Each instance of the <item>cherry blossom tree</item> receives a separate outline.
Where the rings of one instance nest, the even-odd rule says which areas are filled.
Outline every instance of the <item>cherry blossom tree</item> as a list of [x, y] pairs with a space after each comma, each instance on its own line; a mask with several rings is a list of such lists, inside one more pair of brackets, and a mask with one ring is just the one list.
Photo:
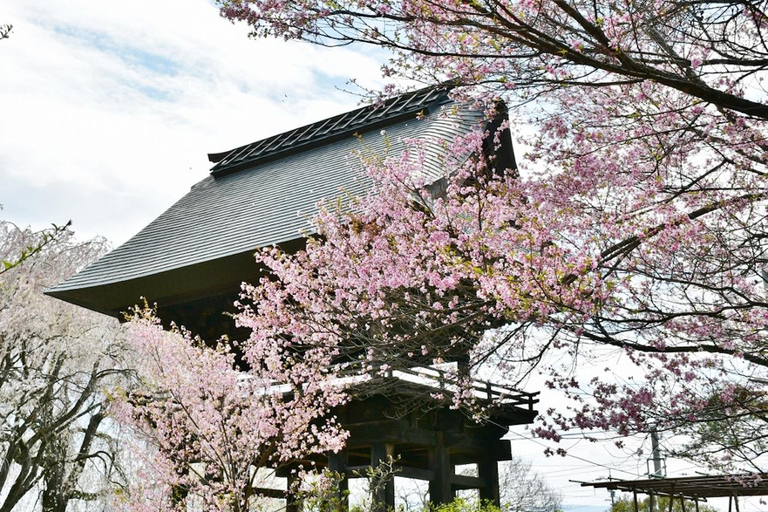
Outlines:
[[[331, 408], [342, 403], [345, 398], [330, 364], [332, 355], [325, 347], [297, 351], [295, 346], [274, 343], [267, 333], [255, 331], [247, 341], [237, 346], [248, 369], [236, 368], [233, 345], [226, 340], [208, 344], [179, 329], [165, 331], [150, 309], [137, 309], [129, 326], [128, 338], [141, 364], [131, 391], [113, 403], [111, 411], [123, 424], [129, 426], [136, 440], [146, 442], [135, 450], [136, 472], [140, 477], [117, 502], [125, 510], [187, 510], [190, 505], [207, 510], [242, 512], [253, 510], [275, 493], [264, 489], [274, 488], [275, 471], [282, 469], [308, 473], [313, 470], [312, 456], [341, 449], [346, 436], [329, 413]], [[249, 326], [249, 314], [243, 313], [238, 321], [245, 326]]]
[[58, 228], [53, 232], [32, 232], [3, 221], [0, 225], [0, 260], [15, 262], [6, 266], [0, 274], [0, 510], [42, 510], [46, 512], [64, 512], [68, 506], [101, 500], [111, 491], [113, 478], [119, 479], [115, 433], [106, 417], [106, 392], [117, 383], [122, 372], [121, 353], [116, 322], [44, 296], [42, 292], [75, 272], [105, 252], [108, 244], [101, 239], [78, 244], [66, 228]]
[[[766, 101], [762, 83], [768, 63], [765, 4], [750, 1], [692, 2], [674, 0], [589, 2], [578, 0], [306, 0], [300, 1], [220, 0], [222, 16], [251, 25], [254, 36], [281, 36], [327, 45], [373, 44], [393, 51], [384, 74], [429, 83], [452, 84], [455, 98], [475, 101], [492, 111], [505, 100], [519, 145], [527, 149], [517, 168], [496, 173], [483, 157], [446, 163], [446, 185], [439, 194], [418, 179], [421, 151], [417, 145], [400, 158], [366, 161], [376, 190], [351, 210], [326, 207], [317, 218], [318, 237], [296, 256], [270, 248], [257, 257], [276, 277], [245, 290], [259, 312], [258, 329], [284, 342], [330, 347], [342, 358], [385, 361], [386, 365], [411, 365], [468, 355], [468, 372], [489, 366], [517, 384], [537, 369], [574, 399], [572, 407], [545, 413], [537, 432], [554, 440], [566, 429], [616, 429], [620, 434], [675, 429], [689, 435], [688, 456], [722, 466], [741, 464], [764, 470], [767, 354], [766, 249]], [[581, 363], [608, 358], [630, 362], [633, 368], [618, 375], [583, 375]], [[481, 132], [454, 143], [453, 154], [483, 154]]]

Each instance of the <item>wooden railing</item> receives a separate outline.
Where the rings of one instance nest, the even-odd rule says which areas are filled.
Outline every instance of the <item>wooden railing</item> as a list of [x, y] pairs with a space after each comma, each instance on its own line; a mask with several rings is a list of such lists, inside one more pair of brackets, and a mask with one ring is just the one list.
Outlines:
[[366, 364], [355, 363], [347, 365], [338, 372], [339, 377], [349, 379], [353, 383], [356, 378], [372, 380], [383, 379], [398, 381], [430, 389], [445, 395], [461, 392], [469, 393], [473, 399], [509, 406], [518, 406], [533, 411], [535, 404], [539, 402], [538, 398], [539, 392], [526, 392], [504, 385], [476, 379], [462, 380], [456, 376], [456, 372], [433, 367], [402, 367], [394, 368], [384, 364]]

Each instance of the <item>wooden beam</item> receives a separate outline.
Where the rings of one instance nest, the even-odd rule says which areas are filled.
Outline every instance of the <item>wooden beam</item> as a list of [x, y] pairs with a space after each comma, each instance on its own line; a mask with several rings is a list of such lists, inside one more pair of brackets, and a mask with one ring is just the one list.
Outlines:
[[454, 475], [456, 474], [450, 476], [450, 481], [452, 488], [461, 489], [479, 489], [484, 488], [485, 484], [484, 480], [478, 477], [462, 475]]
[[449, 448], [452, 455], [467, 455], [466, 459], [474, 462], [491, 457], [497, 461], [504, 460], [511, 460], [511, 446], [508, 440], [493, 438], [490, 439], [486, 436], [468, 434], [463, 436], [447, 436], [446, 443]]
[[344, 425], [349, 433], [348, 448], [354, 448], [360, 446], [370, 446], [377, 442], [404, 443], [410, 443], [427, 447], [433, 447], [436, 442], [436, 432], [412, 426], [405, 420], [387, 420], [383, 421]]
[[354, 425], [344, 425], [344, 427], [349, 433], [349, 447], [352, 448], [360, 446], [370, 446], [376, 442], [395, 442], [399, 440], [399, 430], [396, 421], [383, 421]]
[[425, 469], [403, 466], [398, 466], [399, 471], [395, 474], [401, 477], [422, 480], [427, 481], [432, 481], [435, 477], [435, 472], [429, 469]]
[[[396, 476], [400, 477], [409, 478], [427, 481], [434, 479], [435, 474], [432, 470], [399, 465], [395, 466]], [[366, 473], [370, 466], [365, 465], [363, 466], [347, 466], [346, 472], [349, 477], [365, 477]]]
[[277, 489], [265, 488], [258, 487], [251, 489], [254, 493], [264, 497], [279, 499], [286, 499], [286, 491], [281, 490]]

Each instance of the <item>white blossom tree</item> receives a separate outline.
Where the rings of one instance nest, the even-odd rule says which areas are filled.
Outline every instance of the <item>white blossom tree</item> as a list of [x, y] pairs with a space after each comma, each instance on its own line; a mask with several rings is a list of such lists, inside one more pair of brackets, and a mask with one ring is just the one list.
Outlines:
[[24, 254], [23, 262], [8, 267], [0, 276], [0, 512], [41, 509], [45, 512], [63, 512], [74, 502], [86, 503], [101, 499], [110, 487], [109, 480], [116, 475], [116, 448], [113, 429], [106, 415], [106, 397], [123, 373], [117, 322], [43, 295], [44, 290], [75, 272], [105, 252], [108, 244], [102, 238], [80, 243], [75, 242], [70, 231], [61, 231], [53, 239], [48, 234], [21, 229], [8, 222], [0, 222], [0, 261], [11, 261]]

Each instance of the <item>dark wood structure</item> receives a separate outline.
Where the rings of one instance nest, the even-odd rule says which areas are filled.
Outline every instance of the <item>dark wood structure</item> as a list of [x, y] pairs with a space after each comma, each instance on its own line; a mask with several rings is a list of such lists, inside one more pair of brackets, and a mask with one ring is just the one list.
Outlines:
[[[501, 109], [498, 119], [486, 122], [483, 113], [454, 103], [443, 89], [424, 89], [392, 99], [382, 105], [365, 107], [209, 157], [214, 164], [210, 176], [191, 188], [190, 192], [128, 242], [47, 293], [83, 307], [118, 317], [141, 297], [158, 304], [158, 315], [165, 321], [172, 321], [209, 340], [225, 334], [236, 340], [248, 334], [236, 330], [230, 316], [242, 281], [256, 282], [263, 271], [253, 262], [252, 253], [259, 247], [278, 244], [288, 251], [302, 248], [309, 225], [297, 212], [311, 213], [319, 199], [337, 197], [341, 188], [352, 194], [362, 194], [369, 185], [347, 156], [363, 147], [358, 139], [362, 138], [367, 151], [395, 154], [404, 148], [403, 140], [418, 138], [447, 141], [480, 127], [488, 132], [487, 152], [493, 151], [492, 169], [515, 168], [510, 136], [504, 133], [500, 147], [492, 149], [491, 141], [506, 113]], [[335, 413], [351, 434], [344, 452], [330, 455], [321, 463], [351, 478], [359, 470], [396, 456], [399, 475], [429, 481], [430, 500], [440, 503], [450, 501], [458, 489], [478, 488], [481, 497], [498, 502], [497, 462], [510, 459], [510, 444], [502, 439], [509, 426], [533, 421], [536, 395], [476, 382], [477, 401], [497, 404], [482, 422], [475, 422], [463, 413], [429, 401], [434, 392], [449, 392], [452, 386], [437, 369], [421, 368], [384, 375], [387, 393], [356, 394], [354, 399]], [[446, 172], [443, 166], [447, 144], [430, 144], [423, 169], [424, 176], [439, 189]], [[476, 464], [478, 477], [456, 475], [454, 467], [463, 464]], [[391, 482], [381, 490], [381, 502], [394, 505], [394, 488]], [[417, 404], [419, 396], [429, 399]]]
[[[419, 369], [390, 371], [377, 382], [374, 393], [362, 394], [333, 413], [351, 434], [344, 451], [329, 455], [327, 467], [349, 479], [364, 473], [366, 469], [394, 459], [394, 475], [429, 482], [430, 500], [434, 503], [449, 503], [459, 490], [476, 488], [481, 499], [499, 503], [498, 462], [511, 459], [510, 443], [502, 438], [511, 425], [531, 422], [535, 415], [536, 395], [481, 381], [472, 382], [473, 397], [481, 403], [494, 404], [484, 421], [473, 421], [465, 411], [435, 406], [436, 397], [442, 397], [449, 402], [456, 385], [439, 370], [423, 368]], [[394, 481], [390, 481], [381, 491], [379, 501], [389, 507], [395, 504]], [[459, 465], [476, 465], [476, 477], [457, 474], [454, 468]]]

